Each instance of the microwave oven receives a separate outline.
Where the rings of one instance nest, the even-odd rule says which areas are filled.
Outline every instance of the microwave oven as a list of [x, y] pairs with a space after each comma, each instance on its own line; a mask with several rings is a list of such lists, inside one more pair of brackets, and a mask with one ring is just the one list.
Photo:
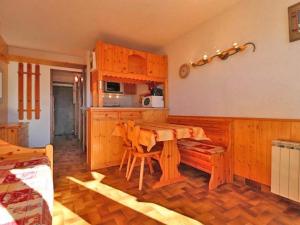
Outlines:
[[123, 94], [124, 90], [124, 88], [123, 83], [115, 82], [104, 82], [104, 92], [107, 93], [114, 93]]
[[147, 97], [143, 97], [142, 102], [143, 107], [148, 107], [159, 108], [163, 108], [164, 106], [164, 101], [163, 96], [145, 96]]

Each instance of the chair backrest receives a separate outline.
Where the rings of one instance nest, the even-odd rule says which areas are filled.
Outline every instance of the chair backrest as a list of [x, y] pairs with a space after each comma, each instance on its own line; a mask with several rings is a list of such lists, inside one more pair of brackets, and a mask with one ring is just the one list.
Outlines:
[[133, 135], [132, 144], [135, 150], [140, 153], [144, 153], [144, 151], [142, 147], [139, 143], [140, 131], [140, 126], [134, 126], [133, 133]]
[[127, 138], [132, 144], [133, 134], [134, 130], [135, 122], [131, 120], [128, 120], [126, 124], [127, 126]]
[[131, 142], [128, 138], [128, 127], [127, 123], [122, 122], [121, 124], [120, 122], [121, 132], [121, 136], [125, 145], [131, 147]]

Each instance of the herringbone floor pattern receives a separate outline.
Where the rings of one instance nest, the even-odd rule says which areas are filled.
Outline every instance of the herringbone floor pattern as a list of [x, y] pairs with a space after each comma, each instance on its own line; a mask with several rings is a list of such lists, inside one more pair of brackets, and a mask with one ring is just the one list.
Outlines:
[[[214, 224], [225, 225], [262, 225], [266, 224], [271, 225], [300, 225], [300, 206], [287, 200], [281, 198], [269, 193], [262, 193], [250, 187], [236, 184], [232, 184], [224, 185], [215, 191], [208, 191], [208, 176], [198, 171], [191, 168], [182, 166], [181, 171], [187, 178], [185, 182], [172, 185], [156, 190], [151, 189], [152, 183], [159, 178], [159, 171], [154, 176], [150, 176], [146, 168], [144, 185], [142, 193], [138, 191], [138, 168], [135, 169], [132, 180], [128, 183], [124, 177], [124, 171], [121, 172], [115, 167], [99, 170], [99, 173], [106, 176], [101, 182], [115, 189], [117, 189], [136, 197], [139, 202], [151, 202], [164, 207], [181, 214], [187, 216], [207, 225]], [[55, 200], [54, 215], [54, 224], [104, 224], [111, 225], [115, 224], [120, 225], [126, 224], [133, 225], [148, 225], [163, 224], [158, 220], [151, 218], [135, 210], [125, 206], [109, 198], [71, 180], [67, 177], [72, 177], [83, 182], [93, 181], [94, 179], [86, 168], [85, 161], [85, 156], [80, 150], [78, 143], [73, 138], [57, 138], [55, 142], [54, 165]]]

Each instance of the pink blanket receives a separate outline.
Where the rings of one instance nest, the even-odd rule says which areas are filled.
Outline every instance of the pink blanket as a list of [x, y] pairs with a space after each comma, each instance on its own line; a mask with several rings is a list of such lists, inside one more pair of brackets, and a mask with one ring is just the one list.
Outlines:
[[20, 159], [0, 161], [0, 225], [34, 225], [38, 224], [45, 225], [51, 225], [52, 221], [52, 217], [51, 214], [53, 206], [53, 183], [50, 165], [47, 157], [28, 157]]

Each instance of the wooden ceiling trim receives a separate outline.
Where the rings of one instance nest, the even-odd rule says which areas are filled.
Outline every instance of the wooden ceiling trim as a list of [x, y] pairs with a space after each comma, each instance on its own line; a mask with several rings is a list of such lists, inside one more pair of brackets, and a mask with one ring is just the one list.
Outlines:
[[9, 61], [13, 61], [25, 63], [36, 64], [52, 66], [61, 67], [78, 69], [82, 69], [82, 70], [86, 68], [86, 65], [81, 64], [73, 63], [58, 61], [44, 59], [40, 59], [31, 57], [16, 55], [8, 55], [7, 58]]

